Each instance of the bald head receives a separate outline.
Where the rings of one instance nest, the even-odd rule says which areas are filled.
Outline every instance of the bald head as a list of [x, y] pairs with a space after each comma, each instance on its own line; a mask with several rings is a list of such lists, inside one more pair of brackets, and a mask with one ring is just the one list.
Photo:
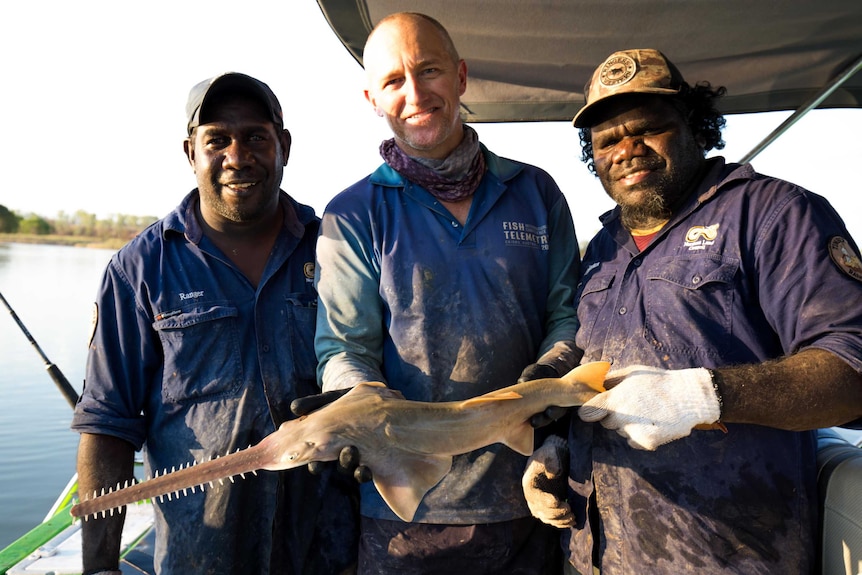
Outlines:
[[378, 115], [386, 118], [394, 134], [397, 145], [409, 155], [444, 159], [461, 141], [463, 132], [460, 116], [460, 98], [466, 90], [467, 68], [465, 62], [460, 59], [449, 35], [439, 22], [425, 15], [416, 13], [395, 13], [381, 20], [369, 36], [363, 56], [367, 81], [365, 96]]
[[[460, 57], [454, 44], [448, 32], [438, 20], [424, 14], [413, 12], [392, 13], [380, 20], [368, 36], [363, 52], [363, 61], [367, 61], [368, 50], [375, 50], [376, 36], [387, 36], [386, 40], [381, 39], [379, 42], [389, 41], [388, 37], [392, 35], [417, 37], [421, 28], [430, 31], [438, 35], [443, 48], [449, 55], [453, 63], [459, 62]], [[384, 34], [377, 34], [384, 30]]]

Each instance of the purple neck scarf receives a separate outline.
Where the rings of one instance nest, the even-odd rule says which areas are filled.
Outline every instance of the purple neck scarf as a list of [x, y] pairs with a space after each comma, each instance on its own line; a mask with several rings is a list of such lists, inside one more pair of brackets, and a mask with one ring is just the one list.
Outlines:
[[380, 153], [386, 163], [405, 178], [425, 188], [437, 199], [448, 202], [456, 202], [471, 196], [478, 187], [485, 171], [485, 161], [479, 145], [477, 132], [465, 123], [464, 128], [464, 138], [455, 150], [443, 161], [415, 158], [408, 155], [396, 145], [394, 138], [381, 142]]

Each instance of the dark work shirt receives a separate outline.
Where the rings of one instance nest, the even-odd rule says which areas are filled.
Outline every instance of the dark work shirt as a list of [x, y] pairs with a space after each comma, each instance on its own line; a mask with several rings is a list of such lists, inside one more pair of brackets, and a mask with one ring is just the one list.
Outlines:
[[[862, 276], [857, 249], [838, 215], [823, 198], [790, 183], [756, 174], [750, 165], [725, 165], [721, 158], [710, 161], [708, 174], [688, 202], [641, 252], [619, 221], [618, 208], [603, 216], [603, 228], [591, 242], [585, 254], [578, 292], [578, 345], [586, 351], [582, 361], [610, 360], [616, 368], [637, 364], [672, 369], [758, 363], [814, 347], [830, 351], [862, 372]], [[588, 574], [593, 537], [598, 536], [602, 574], [753, 573], [809, 573], [813, 568], [816, 526], [815, 449], [814, 432], [798, 433], [751, 425], [728, 425], [728, 433], [694, 430], [690, 436], [649, 451], [634, 450], [616, 433], [574, 418], [570, 436], [573, 498], [580, 524], [566, 535], [574, 566]], [[587, 497], [594, 490], [599, 517], [599, 533], [594, 534], [586, 517]]]

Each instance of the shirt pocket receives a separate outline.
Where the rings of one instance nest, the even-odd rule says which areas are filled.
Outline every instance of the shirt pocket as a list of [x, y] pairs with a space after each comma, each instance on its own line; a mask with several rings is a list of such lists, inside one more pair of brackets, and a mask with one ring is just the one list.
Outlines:
[[287, 325], [290, 349], [293, 360], [293, 370], [299, 384], [307, 389], [297, 389], [299, 395], [319, 392], [316, 381], [316, 371], [317, 361], [314, 346], [314, 339], [316, 326], [317, 298], [315, 294], [301, 293], [291, 293], [286, 296]]
[[190, 403], [235, 395], [242, 386], [243, 378], [237, 308], [228, 304], [214, 303], [207, 307], [199, 306], [183, 310], [177, 314], [154, 322], [153, 327], [158, 332], [164, 352], [162, 399], [165, 403]]
[[[600, 347], [604, 339], [605, 329], [599, 329], [600, 334], [595, 331], [602, 326], [597, 323], [614, 283], [615, 275], [607, 273], [603, 274], [596, 274], [589, 278], [580, 290], [580, 294], [577, 302], [577, 312], [579, 327], [576, 338], [576, 343], [585, 353], [589, 358], [595, 350], [591, 349], [591, 342], [597, 342]], [[601, 352], [599, 348], [596, 357], [601, 357]]]
[[723, 349], [729, 349], [733, 323], [732, 319], [736, 277], [739, 269], [739, 260], [718, 254], [703, 254], [687, 258], [667, 258], [651, 268], [647, 274], [645, 306], [645, 338], [657, 349], [674, 354], [684, 354], [690, 357], [723, 358]]

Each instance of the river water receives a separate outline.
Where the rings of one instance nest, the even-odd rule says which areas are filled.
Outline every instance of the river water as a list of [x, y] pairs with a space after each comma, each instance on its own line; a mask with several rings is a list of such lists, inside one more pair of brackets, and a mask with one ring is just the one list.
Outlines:
[[[46, 371], [44, 362], [8, 312], [0, 305], [0, 550], [41, 521], [74, 472], [78, 434], [70, 430], [72, 410]], [[82, 388], [93, 302], [102, 273], [113, 251], [59, 246], [0, 243], [0, 291], [48, 358], [59, 367], [79, 394]], [[862, 444], [862, 432], [841, 432], [854, 443]]]
[[[78, 434], [70, 430], [72, 409], [49, 376], [44, 362], [7, 310], [0, 303], [0, 548], [5, 547], [43, 519], [59, 493], [74, 473]], [[102, 273], [113, 251], [62, 246], [0, 243], [0, 291], [50, 361], [57, 365], [79, 394], [82, 388], [93, 303]]]

